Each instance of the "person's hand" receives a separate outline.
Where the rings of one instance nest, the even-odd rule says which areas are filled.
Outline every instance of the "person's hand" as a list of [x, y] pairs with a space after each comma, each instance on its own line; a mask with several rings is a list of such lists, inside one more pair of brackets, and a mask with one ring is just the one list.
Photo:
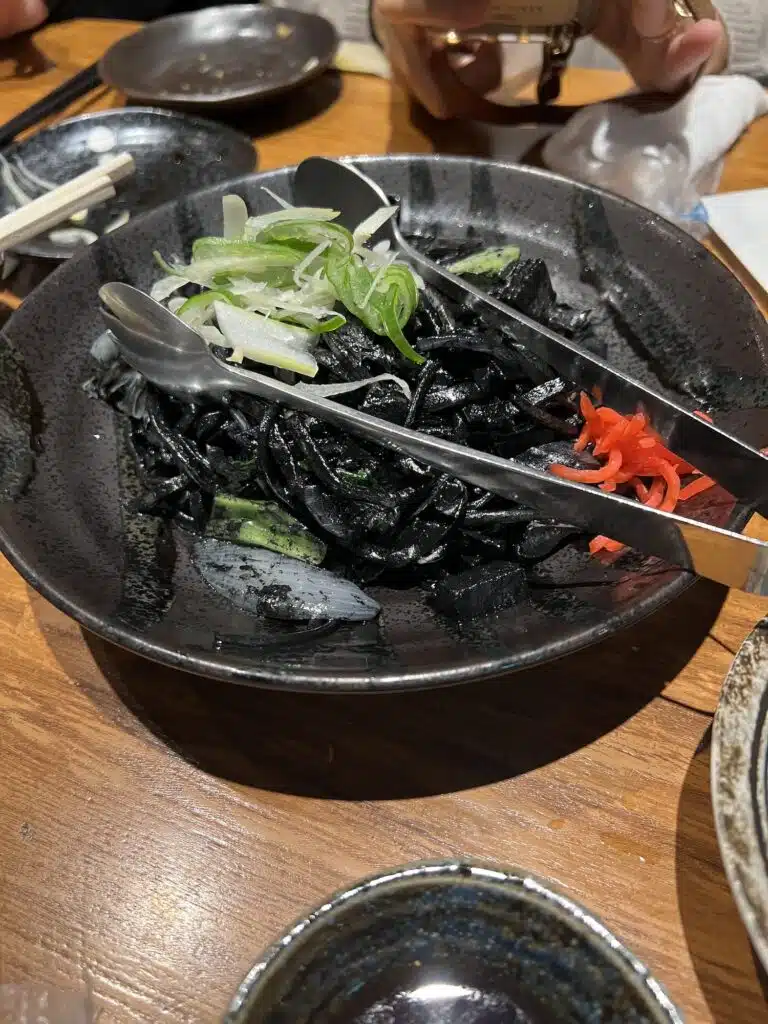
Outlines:
[[[480, 96], [500, 85], [501, 62], [498, 44], [483, 44], [461, 57], [447, 56], [437, 47], [429, 30], [467, 30], [481, 25], [486, 19], [488, 0], [373, 0], [373, 16], [377, 35], [391, 63], [395, 78], [434, 116], [444, 118], [455, 116], [460, 109], [463, 116], [472, 116], [466, 109], [466, 90], [457, 91], [456, 79], [471, 87]], [[713, 20], [692, 21], [678, 15], [672, 0], [601, 0], [595, 37], [623, 62], [639, 87], [647, 91], [676, 92], [701, 69], [718, 74], [727, 65], [727, 39], [721, 22]]]
[[683, 87], [699, 72], [720, 73], [727, 65], [727, 41], [724, 27], [719, 20], [695, 20], [681, 17], [670, 0], [602, 0], [594, 36], [623, 62], [639, 87], [648, 91], [675, 92]]
[[456, 86], [459, 82], [481, 96], [497, 87], [501, 81], [501, 64], [500, 47], [494, 43], [482, 43], [462, 54], [449, 54], [435, 44], [429, 29], [440, 31], [469, 29], [483, 24], [489, 0], [373, 0], [373, 18], [377, 36], [390, 62], [395, 77], [434, 117], [445, 118], [455, 116], [459, 106], [464, 116], [471, 116], [459, 100]]
[[44, 21], [48, 13], [44, 0], [0, 0], [0, 39], [4, 39], [25, 31], [31, 30]]

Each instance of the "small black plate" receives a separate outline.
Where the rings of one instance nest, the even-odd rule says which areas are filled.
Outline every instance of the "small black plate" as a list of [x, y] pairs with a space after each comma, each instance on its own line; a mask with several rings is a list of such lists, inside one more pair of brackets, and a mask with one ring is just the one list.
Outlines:
[[100, 69], [104, 82], [142, 102], [181, 108], [217, 108], [250, 105], [270, 99], [311, 81], [331, 65], [338, 45], [338, 36], [328, 20], [313, 14], [250, 4], [211, 8], [161, 19], [114, 45], [101, 60]]
[[[116, 198], [93, 209], [82, 226], [100, 235], [125, 210], [133, 217], [189, 192], [239, 176], [255, 169], [256, 153], [248, 137], [227, 127], [203, 119], [152, 108], [129, 107], [75, 117], [47, 128], [5, 150], [4, 155], [12, 166], [19, 160], [34, 175], [59, 185], [96, 166], [100, 156], [129, 152], [136, 161], [136, 173], [118, 184]], [[22, 255], [60, 260], [70, 258], [74, 249], [50, 242], [47, 233], [15, 248]], [[0, 216], [10, 212], [16, 204], [6, 188], [0, 188]]]
[[340, 893], [294, 924], [249, 972], [225, 1016], [225, 1024], [473, 1024], [682, 1024], [682, 1017], [647, 969], [589, 912], [527, 873], [476, 864], [450, 862], [416, 864], [365, 880]]

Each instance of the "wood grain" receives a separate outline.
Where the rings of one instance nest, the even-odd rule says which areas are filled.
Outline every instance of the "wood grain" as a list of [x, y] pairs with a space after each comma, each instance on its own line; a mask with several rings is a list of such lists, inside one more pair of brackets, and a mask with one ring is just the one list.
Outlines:
[[[242, 975], [264, 945], [312, 903], [362, 874], [416, 858], [468, 855], [530, 868], [588, 904], [650, 965], [694, 1024], [757, 1024], [768, 1019], [759, 979], [720, 865], [710, 807], [707, 748], [711, 715], [733, 653], [763, 612], [761, 602], [700, 582], [673, 605], [597, 648], [513, 677], [432, 693], [370, 698], [308, 697], [231, 687], [153, 666], [91, 637], [29, 590], [7, 562], [0, 562], [0, 807], [0, 981], [38, 980], [93, 994], [103, 1023], [160, 1022], [214, 1024]], [[326, 76], [312, 93], [251, 117], [263, 167], [280, 166], [314, 153], [483, 150], [484, 137], [472, 127], [413, 122], [408, 102], [385, 82], [358, 76]], [[0, 52], [0, 114], [6, 120], [90, 62], [132, 25], [82, 21], [44, 30], [23, 50]], [[768, 184], [768, 123], [756, 126], [729, 159], [724, 180], [730, 188]], [[572, 72], [566, 80], [566, 103], [602, 98], [622, 90], [626, 79], [609, 72]], [[121, 98], [101, 91], [78, 103], [76, 110], [116, 105]]]

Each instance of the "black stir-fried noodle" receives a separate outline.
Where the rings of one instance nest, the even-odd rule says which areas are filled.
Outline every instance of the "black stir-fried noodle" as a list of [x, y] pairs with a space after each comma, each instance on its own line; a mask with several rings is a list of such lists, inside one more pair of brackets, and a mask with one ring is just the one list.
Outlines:
[[[441, 473], [388, 446], [361, 440], [314, 418], [234, 392], [224, 400], [185, 400], [162, 392], [122, 362], [115, 346], [105, 342], [94, 352], [100, 364], [86, 388], [130, 419], [129, 436], [144, 492], [136, 512], [169, 518], [180, 527], [200, 535], [207, 531], [215, 493], [272, 502], [286, 510], [327, 548], [322, 566], [363, 586], [421, 587], [440, 613], [461, 617], [484, 615], [515, 603], [524, 592], [530, 567], [576, 535], [573, 528], [542, 519], [541, 514]], [[394, 422], [541, 468], [553, 462], [592, 466], [591, 456], [575, 454], [572, 443], [580, 427], [576, 390], [515, 340], [514, 331], [492, 327], [427, 287], [404, 334], [425, 360], [420, 366], [404, 358], [387, 338], [377, 336], [352, 317], [342, 328], [322, 335], [315, 356], [320, 368], [314, 384], [350, 382], [389, 373], [409, 382], [410, 400], [394, 380], [383, 380], [335, 399]], [[474, 278], [485, 290], [563, 334], [588, 342], [590, 313], [558, 302], [544, 261], [521, 258], [498, 274]], [[421, 238], [417, 243], [439, 261], [449, 263], [474, 251], [471, 245], [450, 246]]]

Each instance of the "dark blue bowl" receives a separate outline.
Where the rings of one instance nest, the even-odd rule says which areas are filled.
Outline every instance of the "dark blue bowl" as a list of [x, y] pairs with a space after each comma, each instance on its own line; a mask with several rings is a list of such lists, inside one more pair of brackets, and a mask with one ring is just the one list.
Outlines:
[[225, 1016], [224, 1024], [635, 1024], [681, 1024], [682, 1016], [644, 966], [590, 913], [527, 873], [476, 864], [451, 862], [417, 864], [368, 879], [337, 895], [295, 924], [248, 973]]

